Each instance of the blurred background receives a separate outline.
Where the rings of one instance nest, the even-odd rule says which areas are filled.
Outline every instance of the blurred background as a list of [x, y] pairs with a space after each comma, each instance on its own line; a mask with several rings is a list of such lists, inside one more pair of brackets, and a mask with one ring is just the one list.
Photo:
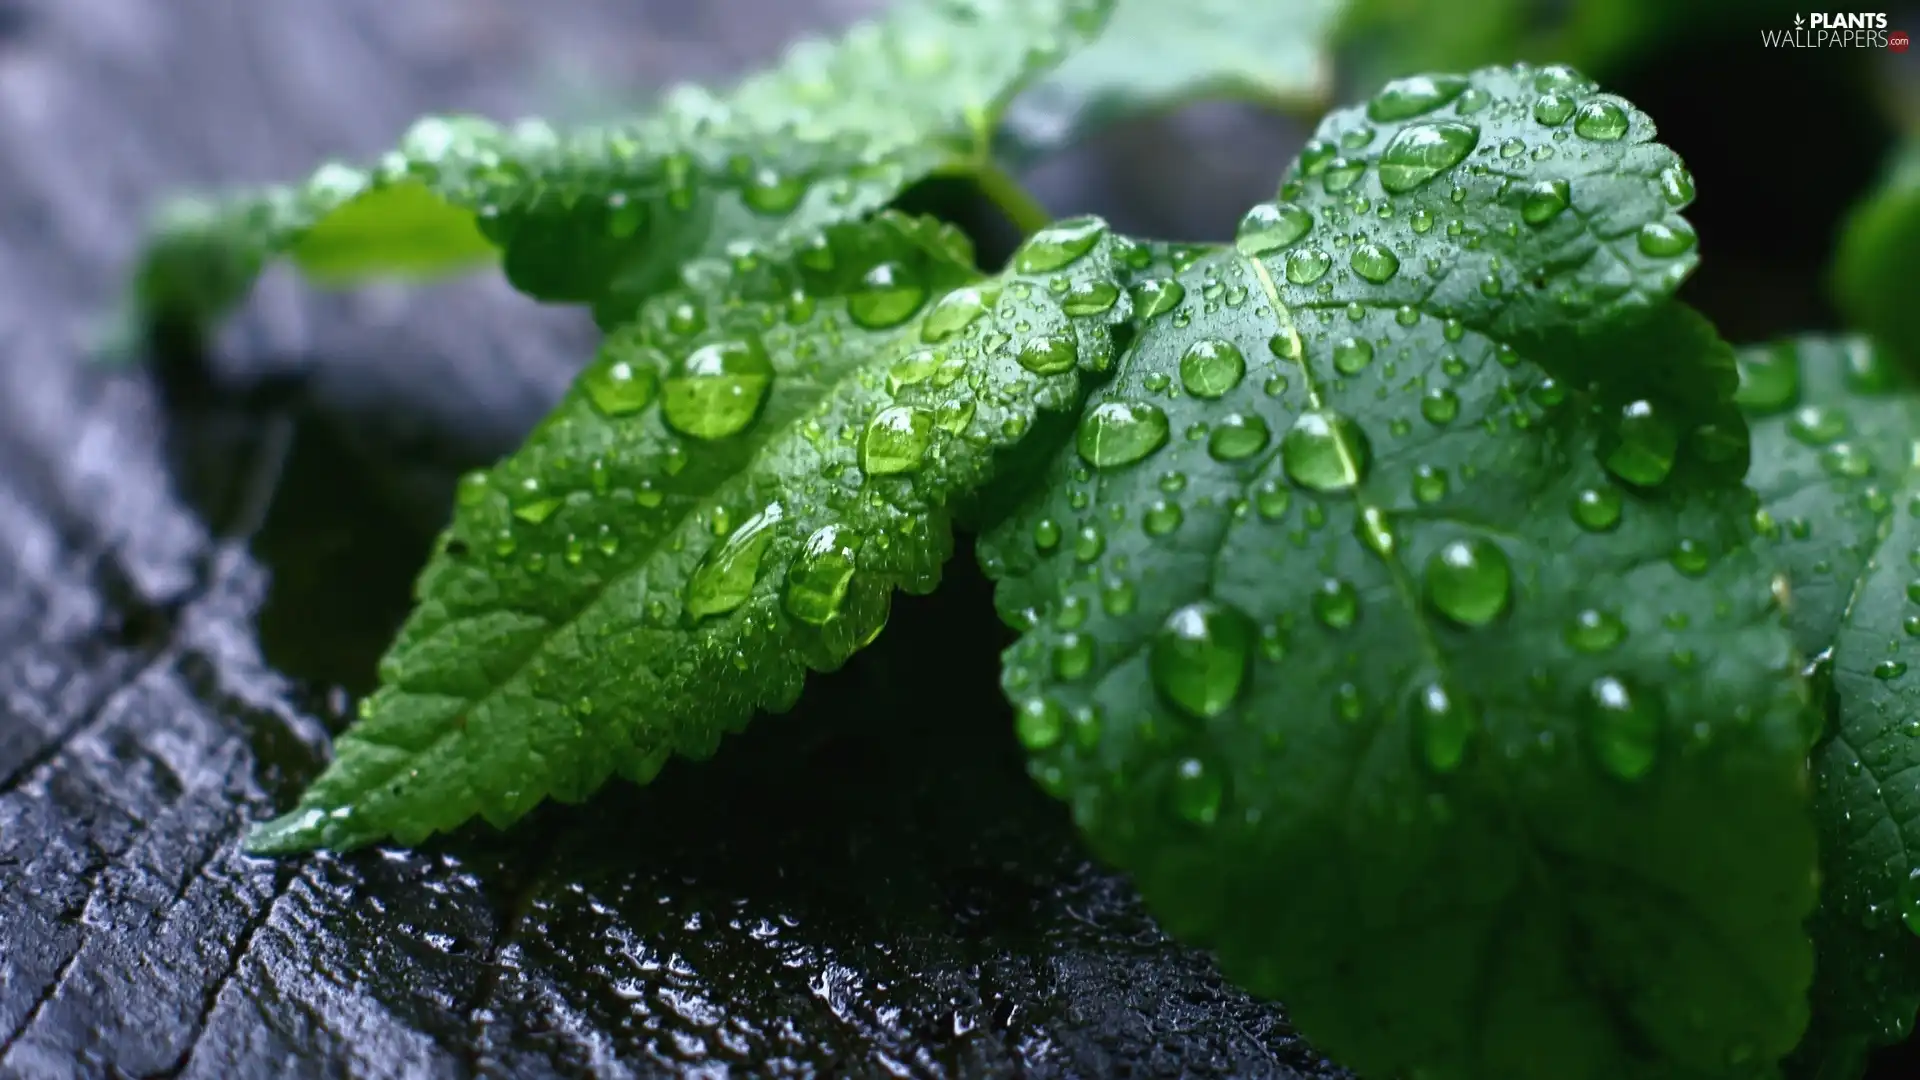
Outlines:
[[[1342, 1074], [1293, 1037], [1280, 1008], [1248, 999], [1155, 929], [1124, 882], [1085, 860], [1065, 815], [1027, 781], [993, 668], [1002, 630], [966, 551], [938, 598], [899, 602], [890, 632], [785, 718], [762, 720], [707, 766], [674, 765], [645, 792], [618, 785], [582, 808], [548, 807], [510, 835], [477, 828], [425, 847], [266, 864], [237, 854], [238, 832], [310, 780], [401, 618], [458, 474], [512, 449], [591, 354], [595, 334], [583, 313], [534, 306], [494, 277], [324, 295], [277, 271], [207, 354], [157, 357], [149, 370], [105, 374], [82, 363], [89, 330], [117, 297], [147, 211], [170, 191], [297, 179], [324, 157], [372, 158], [427, 111], [595, 121], [643, 107], [673, 81], [719, 82], [771, 60], [797, 35], [835, 31], [880, 5], [835, 0], [0, 0], [0, 1076], [945, 1075], [1334, 1077]], [[1823, 280], [1839, 221], [1920, 111], [1913, 58], [1872, 51], [1762, 49], [1759, 30], [1789, 26], [1793, 7], [1771, 0], [1355, 0], [1333, 70], [1336, 101], [1355, 100], [1394, 74], [1524, 58], [1573, 61], [1654, 116], [1696, 175], [1703, 268], [1684, 293], [1738, 343], [1837, 324]], [[1101, 213], [1123, 232], [1224, 241], [1246, 206], [1268, 196], [1314, 120], [1212, 103], [1127, 122], [1026, 169], [1026, 182], [1055, 214]], [[1015, 237], [968, 185], [941, 181], [902, 200], [963, 222], [993, 266]], [[1877, 1076], [1907, 1076], [1920, 1057], [1894, 1051]], [[994, 644], [959, 653], [926, 647], [956, 635]], [[1920, 29], [1910, 4], [1891, 22]]]

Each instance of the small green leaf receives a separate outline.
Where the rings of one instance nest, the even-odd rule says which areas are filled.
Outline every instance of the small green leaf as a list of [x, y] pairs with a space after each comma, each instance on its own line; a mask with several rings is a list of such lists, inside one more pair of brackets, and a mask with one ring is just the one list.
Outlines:
[[1095, 44], [1072, 55], [1055, 72], [1015, 100], [1001, 131], [1004, 144], [1018, 159], [1035, 159], [1079, 141], [1104, 125], [1133, 116], [1170, 109], [1198, 100], [1240, 99], [1287, 110], [1319, 112], [1332, 86], [1328, 37], [1346, 0], [1271, 0], [1265, 3], [1206, 0], [1170, 3], [1159, 0], [1117, 0], [1113, 14]]
[[417, 587], [419, 604], [380, 668], [382, 686], [336, 746], [336, 760], [290, 814], [254, 833], [256, 851], [351, 847], [390, 836], [411, 844], [477, 815], [504, 827], [547, 797], [578, 801], [615, 773], [643, 783], [674, 753], [703, 758], [758, 709], [784, 710], [800, 694], [805, 670], [832, 670], [881, 631], [893, 590], [930, 591], [951, 548], [950, 507], [995, 472], [997, 452], [1015, 445], [1046, 416], [1078, 409], [1087, 373], [1108, 368], [1129, 300], [1069, 315], [1060, 300], [1113, 284], [1125, 246], [1096, 221], [1070, 222], [1033, 238], [1036, 252], [1067, 236], [1077, 255], [1048, 259], [1045, 271], [976, 281], [969, 245], [951, 227], [888, 215], [832, 227], [788, 261], [746, 255], [731, 266], [696, 265], [684, 287], [649, 300], [633, 323], [615, 330], [562, 404], [509, 460], [462, 483], [454, 521]]
[[[1432, 108], [1358, 108], [1330, 116], [1271, 206], [1250, 213], [1235, 250], [1164, 255], [1166, 282], [1136, 285], [1138, 335], [1033, 500], [993, 530], [983, 550], [1003, 614], [1022, 631], [1002, 671], [1040, 785], [1066, 800], [1096, 851], [1129, 871], [1168, 930], [1214, 949], [1229, 979], [1285, 1002], [1304, 1037], [1362, 1075], [1472, 1080], [1616, 1080], [1621, 1077], [1743, 1078], [1770, 1075], [1805, 1027], [1815, 855], [1807, 806], [1805, 685], [1763, 561], [1750, 549], [1755, 498], [1737, 482], [1747, 463], [1731, 352], [1699, 317], [1669, 301], [1691, 254], [1647, 255], [1647, 227], [1685, 233], [1661, 179], [1681, 167], [1640, 113], [1567, 71], [1481, 70]], [[1535, 120], [1543, 75], [1573, 104], [1564, 117]], [[1570, 212], [1526, 220], [1530, 192], [1563, 191]], [[1239, 379], [1217, 373], [1230, 352], [1247, 361]]]
[[542, 300], [595, 304], [604, 326], [624, 321], [640, 299], [673, 283], [680, 264], [761, 246], [769, 256], [826, 224], [864, 217], [889, 203], [907, 186], [936, 173], [973, 175], [989, 167], [986, 152], [993, 128], [1013, 94], [1099, 30], [1113, 0], [910, 0], [879, 21], [858, 25], [836, 42], [809, 40], [792, 47], [779, 67], [746, 80], [724, 97], [688, 85], [669, 92], [657, 113], [639, 121], [560, 133], [536, 121], [505, 128], [476, 117], [430, 117], [414, 125], [397, 149], [368, 170], [328, 163], [305, 184], [214, 202], [192, 201], [164, 210], [145, 254], [134, 298], [135, 322], [202, 331], [242, 299], [266, 260], [291, 252], [335, 281], [382, 272], [427, 273], [466, 269], [477, 250], [456, 222], [467, 217], [500, 253], [505, 273], [516, 287]]
[[1920, 139], [1910, 140], [1897, 155], [1880, 186], [1851, 213], [1844, 227], [1834, 266], [1833, 284], [1836, 301], [1852, 327], [1867, 333], [1892, 352], [1911, 370], [1920, 371], [1920, 325], [1915, 322], [1912, 300], [1915, 280], [1920, 277]]
[[1814, 805], [1820, 840], [1823, 902], [1812, 924], [1818, 956], [1809, 1033], [1796, 1055], [1797, 1074], [1824, 1080], [1859, 1077], [1871, 1050], [1906, 1038], [1920, 1003], [1920, 806], [1920, 670], [1920, 592], [1920, 492], [1911, 450], [1920, 434], [1920, 400], [1902, 369], [1862, 338], [1805, 338], [1742, 351], [1743, 397], [1754, 420], [1752, 483], [1763, 499], [1787, 574], [1792, 626], [1803, 650], [1818, 657], [1828, 730], [1813, 751]]

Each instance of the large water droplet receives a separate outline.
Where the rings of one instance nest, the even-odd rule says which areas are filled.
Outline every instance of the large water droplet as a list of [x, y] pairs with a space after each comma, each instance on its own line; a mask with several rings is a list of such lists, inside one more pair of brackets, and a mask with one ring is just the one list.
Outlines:
[[1410, 119], [1430, 112], [1452, 101], [1468, 88], [1467, 78], [1458, 75], [1443, 74], [1439, 75], [1417, 75], [1391, 81], [1368, 102], [1367, 116], [1375, 122], [1386, 123]]
[[1626, 111], [1612, 101], [1596, 100], [1588, 103], [1579, 109], [1574, 121], [1574, 133], [1582, 138], [1594, 141], [1617, 141], [1627, 133], [1629, 126], [1629, 119]]
[[1066, 712], [1059, 704], [1045, 698], [1032, 698], [1023, 702], [1016, 711], [1016, 733], [1022, 744], [1030, 751], [1046, 750], [1059, 742], [1064, 732], [1068, 718]]
[[1668, 418], [1665, 410], [1643, 399], [1629, 403], [1620, 410], [1614, 433], [1616, 444], [1603, 461], [1605, 466], [1615, 477], [1641, 487], [1655, 486], [1664, 481], [1673, 469], [1678, 453], [1680, 438], [1678, 430]]
[[935, 344], [944, 341], [965, 329], [991, 308], [997, 299], [997, 292], [979, 287], [965, 287], [948, 293], [935, 303], [922, 323], [921, 334], [924, 343]]
[[1650, 222], [1643, 225], [1637, 233], [1636, 242], [1639, 252], [1650, 257], [1665, 258], [1680, 255], [1693, 248], [1697, 240], [1697, 236], [1693, 228], [1685, 219], [1676, 218], [1663, 222]]
[[899, 325], [920, 309], [928, 294], [927, 285], [914, 272], [898, 263], [883, 262], [870, 269], [862, 279], [858, 288], [848, 298], [848, 314], [853, 323], [869, 329], [884, 329]]
[[1391, 194], [1405, 193], [1424, 185], [1464, 160], [1477, 144], [1481, 132], [1477, 125], [1455, 122], [1440, 122], [1418, 125], [1401, 130], [1383, 151], [1378, 168], [1381, 187]]
[[785, 518], [784, 508], [777, 501], [751, 517], [705, 556], [690, 577], [686, 589], [685, 606], [690, 617], [697, 620], [733, 611], [748, 600], [757, 579], [766, 550], [776, 534], [773, 528]]
[[1485, 626], [1504, 613], [1510, 601], [1512, 585], [1510, 565], [1503, 549], [1483, 537], [1449, 542], [1428, 558], [1424, 575], [1428, 599], [1435, 609], [1453, 621], [1469, 627]]
[[1400, 261], [1396, 254], [1386, 247], [1373, 243], [1365, 243], [1355, 248], [1349, 263], [1356, 274], [1373, 284], [1382, 284], [1394, 277], [1400, 268]]
[[1231, 413], [1221, 419], [1209, 433], [1207, 446], [1209, 455], [1219, 461], [1238, 461], [1251, 456], [1264, 449], [1270, 439], [1270, 428], [1258, 414], [1244, 413]]
[[1106, 280], [1084, 280], [1074, 282], [1061, 301], [1061, 309], [1067, 315], [1076, 317], [1100, 314], [1110, 310], [1118, 300], [1120, 287]]
[[1530, 186], [1523, 200], [1521, 209], [1522, 219], [1530, 226], [1543, 226], [1557, 217], [1570, 206], [1570, 185], [1565, 179], [1542, 180]]
[[1041, 334], [1027, 341], [1018, 351], [1017, 360], [1022, 367], [1036, 374], [1045, 375], [1059, 374], [1072, 369], [1078, 359], [1077, 347], [1073, 338], [1067, 334]]
[[664, 420], [678, 432], [697, 438], [716, 439], [736, 434], [751, 424], [766, 398], [774, 377], [774, 367], [758, 338], [740, 338], [707, 344], [686, 355], [669, 373], [663, 386], [662, 405]]
[[1346, 414], [1328, 410], [1302, 412], [1282, 440], [1281, 449], [1284, 470], [1290, 479], [1304, 487], [1323, 492], [1345, 491], [1352, 488], [1364, 478], [1370, 463], [1370, 443], [1363, 429]]
[[1476, 716], [1466, 703], [1458, 700], [1440, 682], [1431, 682], [1415, 690], [1410, 703], [1414, 731], [1421, 757], [1434, 772], [1445, 774], [1454, 771], [1461, 764], [1476, 726]]
[[1179, 369], [1183, 387], [1194, 396], [1207, 399], [1219, 398], [1240, 384], [1246, 369], [1244, 355], [1234, 343], [1221, 339], [1203, 339], [1192, 344], [1181, 357]]
[[1098, 217], [1084, 216], [1057, 222], [1037, 232], [1020, 247], [1013, 260], [1014, 267], [1021, 273], [1045, 273], [1063, 268], [1078, 260], [1091, 250], [1108, 231], [1108, 225]]
[[1738, 365], [1740, 383], [1735, 400], [1744, 410], [1755, 416], [1773, 415], [1792, 407], [1800, 397], [1800, 367], [1797, 352], [1791, 346], [1777, 346], [1769, 348], [1753, 348], [1740, 352]]
[[1169, 422], [1165, 412], [1153, 404], [1128, 401], [1107, 401], [1088, 412], [1078, 428], [1076, 444], [1079, 455], [1090, 464], [1102, 468], [1118, 467], [1138, 461], [1160, 448], [1169, 438]]
[[1607, 773], [1624, 780], [1636, 780], [1646, 775], [1654, 765], [1658, 752], [1662, 722], [1662, 708], [1657, 696], [1632, 689], [1619, 678], [1609, 675], [1595, 680], [1586, 692], [1583, 713], [1596, 759]]
[[1365, 161], [1342, 157], [1334, 159], [1328, 163], [1321, 176], [1323, 190], [1329, 194], [1337, 194], [1347, 191], [1358, 181], [1365, 171]]
[[823, 626], [845, 609], [849, 587], [856, 569], [856, 557], [863, 538], [841, 525], [831, 524], [818, 529], [810, 536], [788, 572], [784, 600], [785, 609], [795, 619], [813, 626]]
[[889, 475], [915, 471], [920, 468], [931, 443], [934, 417], [931, 412], [920, 407], [897, 405], [882, 410], [873, 416], [863, 433], [860, 451], [861, 468], [869, 475]]
[[1171, 311], [1179, 305], [1185, 296], [1185, 288], [1179, 281], [1170, 279], [1148, 279], [1133, 286], [1131, 292], [1137, 315], [1141, 320], [1150, 320]]
[[1263, 203], [1255, 206], [1242, 218], [1236, 233], [1236, 248], [1249, 257], [1257, 257], [1288, 246], [1298, 241], [1310, 231], [1313, 225], [1313, 218], [1308, 211], [1289, 203]]
[[1549, 127], [1556, 127], [1564, 123], [1573, 113], [1577, 103], [1571, 96], [1557, 91], [1545, 93], [1534, 102], [1533, 115], [1536, 122]]
[[1212, 825], [1217, 818], [1224, 796], [1223, 784], [1217, 773], [1196, 758], [1188, 758], [1177, 764], [1173, 780], [1171, 794], [1172, 808], [1181, 818], [1198, 825]]
[[1582, 529], [1592, 532], [1602, 532], [1614, 528], [1619, 522], [1623, 507], [1623, 499], [1619, 491], [1611, 487], [1581, 489], [1576, 495], [1573, 504], [1573, 515], [1576, 522]]
[[1310, 249], [1297, 249], [1289, 253], [1285, 266], [1285, 275], [1288, 281], [1297, 285], [1309, 285], [1319, 280], [1331, 266], [1331, 258], [1325, 251]]
[[1429, 422], [1438, 425], [1448, 424], [1457, 418], [1459, 410], [1459, 397], [1453, 390], [1443, 387], [1434, 387], [1424, 396], [1421, 403], [1422, 416]]
[[1206, 719], [1222, 714], [1239, 698], [1245, 682], [1256, 632], [1253, 622], [1236, 607], [1211, 600], [1201, 600], [1172, 611], [1157, 632], [1150, 647], [1149, 667], [1154, 687], [1168, 702], [1191, 717]]
[[603, 415], [612, 418], [630, 415], [644, 409], [654, 400], [658, 387], [657, 365], [664, 365], [664, 359], [650, 349], [607, 350], [600, 361], [588, 369], [581, 377], [581, 384], [594, 408]]
[[1357, 337], [1346, 337], [1335, 343], [1332, 353], [1332, 358], [1335, 369], [1343, 375], [1354, 375], [1364, 370], [1372, 363], [1375, 353], [1374, 345], [1366, 339]]
[[1846, 435], [1850, 426], [1846, 413], [1838, 409], [1820, 405], [1808, 405], [1797, 410], [1788, 423], [1789, 434], [1804, 445], [1817, 447], [1831, 444]]

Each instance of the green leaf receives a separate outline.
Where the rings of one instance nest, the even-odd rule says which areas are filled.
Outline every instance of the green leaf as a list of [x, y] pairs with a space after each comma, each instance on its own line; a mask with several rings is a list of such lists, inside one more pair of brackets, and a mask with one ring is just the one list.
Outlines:
[[1803, 651], [1819, 656], [1829, 729], [1813, 752], [1814, 806], [1820, 839], [1823, 901], [1812, 925], [1817, 951], [1812, 1024], [1796, 1058], [1796, 1074], [1820, 1080], [1851, 1080], [1864, 1073], [1868, 1051], [1906, 1038], [1920, 1004], [1920, 806], [1920, 670], [1909, 675], [1920, 633], [1920, 519], [1913, 447], [1920, 434], [1920, 403], [1909, 380], [1883, 353], [1861, 338], [1807, 338], [1742, 350], [1743, 400], [1754, 419], [1752, 484], [1764, 500], [1790, 585], [1792, 626]]
[[1912, 301], [1914, 280], [1920, 277], [1920, 139], [1912, 139], [1896, 155], [1879, 187], [1851, 212], [1844, 226], [1834, 266], [1833, 282], [1835, 298], [1851, 327], [1869, 333], [1880, 345], [1893, 351], [1910, 370], [1920, 371], [1920, 328], [1915, 322]]
[[1229, 979], [1285, 1002], [1305, 1038], [1364, 1076], [1475, 1080], [1766, 1077], [1802, 1032], [1813, 956], [1802, 924], [1813, 904], [1815, 851], [1806, 795], [1807, 696], [1764, 562], [1750, 548], [1755, 498], [1737, 482], [1747, 463], [1731, 352], [1698, 316], [1666, 299], [1691, 263], [1673, 179], [1684, 172], [1641, 113], [1566, 70], [1522, 67], [1396, 86], [1379, 106], [1335, 113], [1281, 188], [1282, 202], [1254, 208], [1233, 249], [1179, 259], [1178, 302], [1146, 321], [1033, 502], [999, 526], [983, 549], [1003, 613], [1024, 632], [1006, 655], [1003, 678], [1039, 783], [1065, 800], [1098, 853], [1128, 870], [1170, 931], [1215, 949]]
[[1085, 373], [1112, 364], [1113, 329], [1131, 310], [1114, 281], [1123, 246], [1095, 218], [1065, 222], [1035, 237], [1011, 273], [976, 284], [968, 243], [949, 226], [892, 215], [833, 227], [789, 261], [744, 256], [727, 269], [700, 266], [683, 288], [648, 301], [634, 323], [614, 331], [563, 402], [512, 458], [462, 483], [455, 518], [417, 587], [419, 604], [381, 665], [381, 686], [337, 745], [335, 761], [291, 813], [253, 835], [256, 851], [351, 847], [390, 836], [409, 844], [478, 815], [504, 827], [547, 797], [578, 801], [615, 773], [643, 783], [675, 752], [702, 758], [758, 709], [785, 710], [801, 691], [805, 670], [831, 670], [880, 632], [893, 590], [929, 592], [951, 548], [950, 506], [994, 473], [996, 452], [1014, 444], [1045, 415], [1077, 409]]
[[[670, 92], [656, 113], [639, 121], [560, 133], [537, 121], [504, 128], [476, 117], [429, 118], [416, 123], [397, 149], [368, 170], [330, 162], [299, 187], [275, 188], [217, 203], [190, 201], [164, 211], [140, 268], [133, 304], [137, 324], [202, 331], [244, 297], [266, 260], [290, 252], [321, 263], [332, 279], [395, 271], [419, 274], [466, 269], [477, 252], [471, 242], [448, 243], [455, 221], [466, 216], [500, 252], [504, 271], [516, 287], [542, 300], [595, 303], [605, 326], [623, 321], [647, 294], [672, 285], [681, 263], [757, 247], [776, 257], [784, 244], [827, 224], [860, 218], [888, 204], [907, 186], [934, 174], [974, 175], [992, 167], [986, 152], [995, 125], [1013, 94], [1099, 30], [1113, 0], [908, 0], [883, 19], [854, 27], [837, 42], [810, 40], [792, 46], [780, 66], [743, 82], [723, 97], [689, 85]], [[445, 206], [436, 212], [420, 205], [422, 192]]]
[[1003, 126], [1002, 141], [1017, 159], [1035, 159], [1079, 141], [1102, 126], [1136, 115], [1172, 109], [1197, 100], [1240, 99], [1284, 110], [1319, 113], [1332, 87], [1328, 38], [1346, 0], [1278, 0], [1252, 4], [1230, 0], [1192, 0], [1179, 4], [1156, 0], [1117, 0], [1113, 14], [1095, 44], [1074, 54], [1041, 83], [1016, 98]]

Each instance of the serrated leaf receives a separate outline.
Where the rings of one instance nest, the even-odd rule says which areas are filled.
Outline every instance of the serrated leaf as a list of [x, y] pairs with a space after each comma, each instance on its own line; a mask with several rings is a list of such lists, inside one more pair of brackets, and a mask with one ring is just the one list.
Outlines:
[[1920, 1007], [1920, 829], [1920, 672], [1909, 675], [1920, 633], [1920, 504], [1913, 449], [1920, 434], [1920, 397], [1890, 359], [1864, 339], [1811, 337], [1742, 350], [1743, 400], [1754, 421], [1752, 485], [1762, 498], [1779, 541], [1772, 551], [1788, 571], [1792, 625], [1803, 651], [1821, 657], [1828, 731], [1813, 752], [1814, 806], [1821, 847], [1822, 905], [1811, 925], [1817, 950], [1812, 1021], [1794, 1073], [1815, 1080], [1852, 1080], [1864, 1073], [1868, 1051], [1905, 1038]]
[[[1332, 115], [1274, 203], [1251, 212], [1237, 244], [1179, 269], [1180, 302], [1147, 321], [1035, 500], [990, 536], [985, 561], [1022, 636], [1006, 655], [1003, 679], [1041, 785], [1067, 800], [1094, 848], [1129, 871], [1167, 928], [1216, 950], [1228, 978], [1285, 1002], [1305, 1038], [1364, 1076], [1475, 1080], [1768, 1077], [1804, 1028], [1812, 955], [1802, 924], [1814, 902], [1814, 838], [1806, 807], [1806, 695], [1763, 561], [1749, 549], [1755, 500], [1738, 482], [1746, 463], [1730, 353], [1698, 316], [1666, 300], [1691, 258], [1664, 181], [1681, 168], [1641, 114], [1566, 70], [1516, 68], [1396, 87], [1386, 107]], [[1537, 119], [1543, 95], [1568, 99]]]
[[615, 331], [558, 409], [509, 460], [462, 483], [455, 518], [417, 588], [419, 603], [381, 667], [381, 686], [337, 745], [335, 761], [291, 813], [254, 834], [256, 851], [351, 847], [390, 836], [410, 844], [479, 815], [503, 827], [547, 797], [578, 801], [614, 773], [644, 783], [673, 752], [701, 758], [759, 709], [783, 710], [799, 695], [806, 670], [830, 670], [880, 632], [893, 590], [930, 591], [951, 548], [950, 507], [993, 473], [996, 452], [1014, 444], [1045, 415], [1077, 409], [1085, 376], [1112, 363], [1113, 329], [1131, 309], [1114, 282], [1127, 247], [1093, 218], [1063, 223], [1035, 236], [1012, 272], [976, 284], [968, 243], [949, 226], [887, 214], [873, 222], [836, 225], [788, 261], [747, 257], [647, 302], [635, 323]]
[[1108, 123], [1201, 100], [1238, 99], [1282, 109], [1318, 113], [1331, 90], [1331, 60], [1328, 40], [1346, 0], [1278, 0], [1252, 4], [1230, 0], [1195, 0], [1179, 5], [1156, 0], [1118, 0], [1104, 30], [1092, 45], [1073, 54], [1052, 74], [1014, 100], [1002, 128], [1002, 141], [1016, 159], [1036, 159], [1074, 143]]
[[[880, 20], [857, 25], [837, 41], [808, 40], [791, 47], [780, 66], [744, 81], [724, 97], [687, 85], [668, 93], [661, 108], [643, 120], [560, 133], [536, 121], [505, 128], [473, 116], [427, 118], [410, 129], [398, 149], [367, 170], [330, 162], [302, 186], [267, 190], [221, 202], [188, 201], [163, 212], [140, 268], [133, 302], [138, 323], [201, 330], [242, 299], [267, 260], [324, 242], [328, 266], [360, 275], [397, 270], [420, 274], [466, 269], [475, 250], [407, 234], [419, 208], [394, 216], [395, 190], [420, 191], [479, 224], [516, 287], [542, 300], [595, 303], [605, 326], [624, 320], [640, 298], [674, 283], [677, 267], [691, 259], [762, 247], [776, 257], [782, 244], [828, 224], [871, 215], [912, 183], [937, 173], [969, 175], [989, 167], [986, 150], [994, 127], [1013, 94], [1099, 30], [1112, 0], [908, 0]], [[338, 224], [342, 214], [359, 218], [351, 230]]]
[[1912, 139], [1896, 154], [1879, 186], [1849, 214], [1835, 258], [1833, 281], [1835, 299], [1851, 327], [1866, 332], [1881, 346], [1891, 350], [1911, 370], [1920, 371], [1920, 328], [1916, 328], [1912, 309], [1913, 283], [1920, 274], [1920, 139]]

